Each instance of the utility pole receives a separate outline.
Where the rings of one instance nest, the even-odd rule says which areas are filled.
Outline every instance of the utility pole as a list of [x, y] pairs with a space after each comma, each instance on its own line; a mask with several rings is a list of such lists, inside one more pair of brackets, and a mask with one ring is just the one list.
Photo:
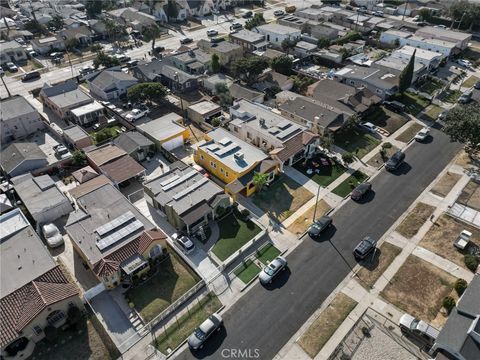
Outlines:
[[322, 186], [318, 185], [317, 193], [316, 196], [314, 212], [312, 222], [315, 222], [316, 215], [319, 198], [319, 194], [321, 189], [321, 187]]
[[8, 96], [9, 99], [11, 96], [11, 94], [4, 80], [4, 74], [3, 74], [0, 76], [2, 80], [2, 82], [7, 92]]
[[405, 6], [402, 18], [402, 21], [404, 21], [404, 19], [407, 9], [409, 2], [409, 0], [407, 0], [405, 4], [403, 5]]
[[182, 110], [183, 124], [185, 127], [185, 121], [186, 119], [185, 112], [183, 104], [183, 99], [179, 90], [179, 76], [177, 70], [174, 75], [174, 77], [176, 85], [176, 90], [177, 94], [180, 99], [181, 107]]

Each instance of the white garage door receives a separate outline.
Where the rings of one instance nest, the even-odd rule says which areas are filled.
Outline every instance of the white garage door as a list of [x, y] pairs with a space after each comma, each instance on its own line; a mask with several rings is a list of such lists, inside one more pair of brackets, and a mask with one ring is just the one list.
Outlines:
[[181, 135], [177, 137], [163, 143], [162, 142], [162, 146], [165, 150], [170, 151], [179, 147], [183, 146], [183, 136]]

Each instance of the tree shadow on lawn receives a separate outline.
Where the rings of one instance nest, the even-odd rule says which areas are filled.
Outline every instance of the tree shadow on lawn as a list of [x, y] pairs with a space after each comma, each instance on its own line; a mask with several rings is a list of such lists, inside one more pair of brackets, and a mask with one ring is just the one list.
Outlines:
[[379, 262], [380, 258], [382, 252], [380, 248], [377, 248], [375, 252], [373, 252], [366, 258], [360, 261], [359, 262], [359, 263], [363, 269], [364, 268], [369, 271], [373, 271], [374, 270], [379, 266]]
[[[170, 255], [158, 265], [156, 273], [150, 278], [143, 283], [136, 286], [128, 290], [126, 294], [129, 300], [134, 303], [135, 308], [140, 312], [145, 321], [149, 321], [165, 309], [188, 290], [196, 283], [196, 279], [190, 272], [186, 264], [184, 264], [179, 259], [171, 260], [176, 255]], [[178, 263], [176, 269], [173, 260]], [[185, 281], [180, 281], [183, 275]]]
[[293, 192], [302, 187], [301, 184], [293, 181], [289, 181], [284, 178], [274, 183], [270, 187], [263, 189], [253, 197], [253, 202], [270, 216], [280, 222], [289, 217], [295, 197], [289, 191]]

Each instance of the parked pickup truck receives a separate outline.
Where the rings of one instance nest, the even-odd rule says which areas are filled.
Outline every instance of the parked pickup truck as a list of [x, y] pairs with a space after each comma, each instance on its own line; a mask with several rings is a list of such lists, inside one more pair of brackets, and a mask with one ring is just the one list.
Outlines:
[[140, 119], [148, 114], [149, 114], [150, 110], [148, 109], [141, 110], [136, 108], [135, 107], [127, 116], [126, 114], [126, 119], [129, 121], [133, 122]]
[[454, 243], [454, 246], [459, 249], [462, 250], [466, 249], [466, 248], [468, 245], [472, 236], [472, 233], [466, 230], [463, 230], [457, 238]]

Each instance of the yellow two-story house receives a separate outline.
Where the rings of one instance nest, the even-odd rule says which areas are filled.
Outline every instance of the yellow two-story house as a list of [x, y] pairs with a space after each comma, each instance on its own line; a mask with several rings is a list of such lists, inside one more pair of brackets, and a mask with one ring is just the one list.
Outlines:
[[278, 161], [270, 159], [269, 156], [259, 149], [238, 138], [231, 133], [221, 128], [218, 128], [206, 134], [205, 139], [194, 145], [194, 161], [223, 182], [225, 183], [225, 191], [235, 199], [236, 195], [240, 193], [245, 196], [250, 196], [255, 192], [256, 188], [253, 182], [253, 177], [256, 172], [269, 174], [268, 181], [272, 181], [279, 172], [279, 165]]

